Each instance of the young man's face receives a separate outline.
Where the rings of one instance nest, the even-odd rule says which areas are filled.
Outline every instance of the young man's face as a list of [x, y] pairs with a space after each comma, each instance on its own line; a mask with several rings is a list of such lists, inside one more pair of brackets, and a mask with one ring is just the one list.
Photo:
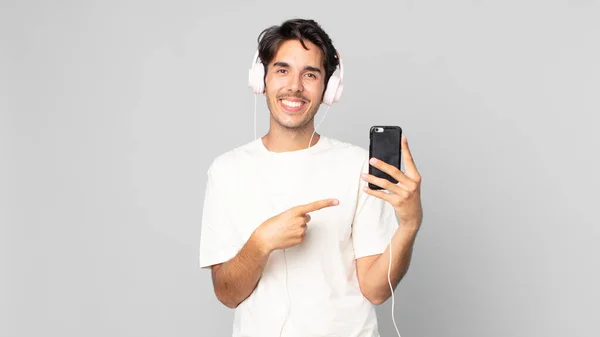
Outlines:
[[286, 128], [296, 129], [305, 128], [313, 118], [321, 104], [324, 87], [325, 70], [323, 66], [323, 57], [322, 52], [316, 45], [306, 40], [307, 51], [298, 40], [289, 40], [281, 44], [273, 59], [268, 66], [265, 81], [265, 92], [267, 99], [267, 104], [270, 110], [272, 118], [280, 125]]

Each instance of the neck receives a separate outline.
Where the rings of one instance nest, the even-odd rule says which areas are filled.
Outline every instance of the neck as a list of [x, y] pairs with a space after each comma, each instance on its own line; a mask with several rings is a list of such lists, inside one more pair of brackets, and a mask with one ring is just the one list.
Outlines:
[[[320, 140], [320, 135], [315, 132], [313, 136], [314, 129], [311, 124], [311, 127], [304, 128], [301, 130], [288, 129], [279, 127], [272, 127], [266, 135], [261, 138], [264, 145], [269, 151], [276, 152], [287, 152], [307, 149], [309, 141], [311, 141], [310, 147], [314, 145]], [[312, 135], [312, 141], [310, 140]]]

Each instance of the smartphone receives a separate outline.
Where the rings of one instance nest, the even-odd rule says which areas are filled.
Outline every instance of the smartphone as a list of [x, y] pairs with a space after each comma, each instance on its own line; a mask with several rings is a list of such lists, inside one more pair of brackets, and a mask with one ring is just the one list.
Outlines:
[[[400, 126], [382, 125], [380, 126], [372, 126], [370, 129], [369, 159], [374, 157], [396, 167], [400, 170], [401, 158], [401, 144], [402, 130]], [[369, 164], [369, 174], [373, 175], [380, 178], [386, 179], [395, 184], [398, 182], [393, 177]], [[380, 190], [384, 189], [379, 186], [369, 183], [369, 188], [376, 190]]]

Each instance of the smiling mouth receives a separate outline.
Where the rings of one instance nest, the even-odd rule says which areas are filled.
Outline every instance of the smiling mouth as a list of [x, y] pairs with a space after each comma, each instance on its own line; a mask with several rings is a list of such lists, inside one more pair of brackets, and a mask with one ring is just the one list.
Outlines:
[[281, 106], [287, 111], [290, 112], [297, 112], [301, 110], [306, 104], [306, 102], [302, 100], [296, 100], [298, 99], [293, 100], [287, 99], [280, 99], [279, 101]]

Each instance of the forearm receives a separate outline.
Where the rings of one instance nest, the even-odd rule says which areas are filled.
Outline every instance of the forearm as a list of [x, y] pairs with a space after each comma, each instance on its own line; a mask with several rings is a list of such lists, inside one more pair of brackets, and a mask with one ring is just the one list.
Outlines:
[[[392, 259], [391, 270], [390, 269], [390, 246], [373, 262], [366, 273], [367, 277], [365, 284], [365, 291], [369, 293], [369, 298], [375, 299], [375, 303], [382, 303], [391, 296], [390, 282], [394, 289], [407, 272], [412, 258], [412, 253], [417, 233], [417, 230], [409, 229], [405, 229], [401, 226], [396, 231], [392, 237], [391, 244]], [[390, 270], [389, 277], [390, 283], [388, 280], [388, 270]]]
[[268, 259], [270, 253], [263, 248], [253, 234], [235, 257], [219, 266], [213, 274], [213, 279], [216, 296], [222, 303], [231, 308], [235, 308], [252, 293], [258, 283]]

